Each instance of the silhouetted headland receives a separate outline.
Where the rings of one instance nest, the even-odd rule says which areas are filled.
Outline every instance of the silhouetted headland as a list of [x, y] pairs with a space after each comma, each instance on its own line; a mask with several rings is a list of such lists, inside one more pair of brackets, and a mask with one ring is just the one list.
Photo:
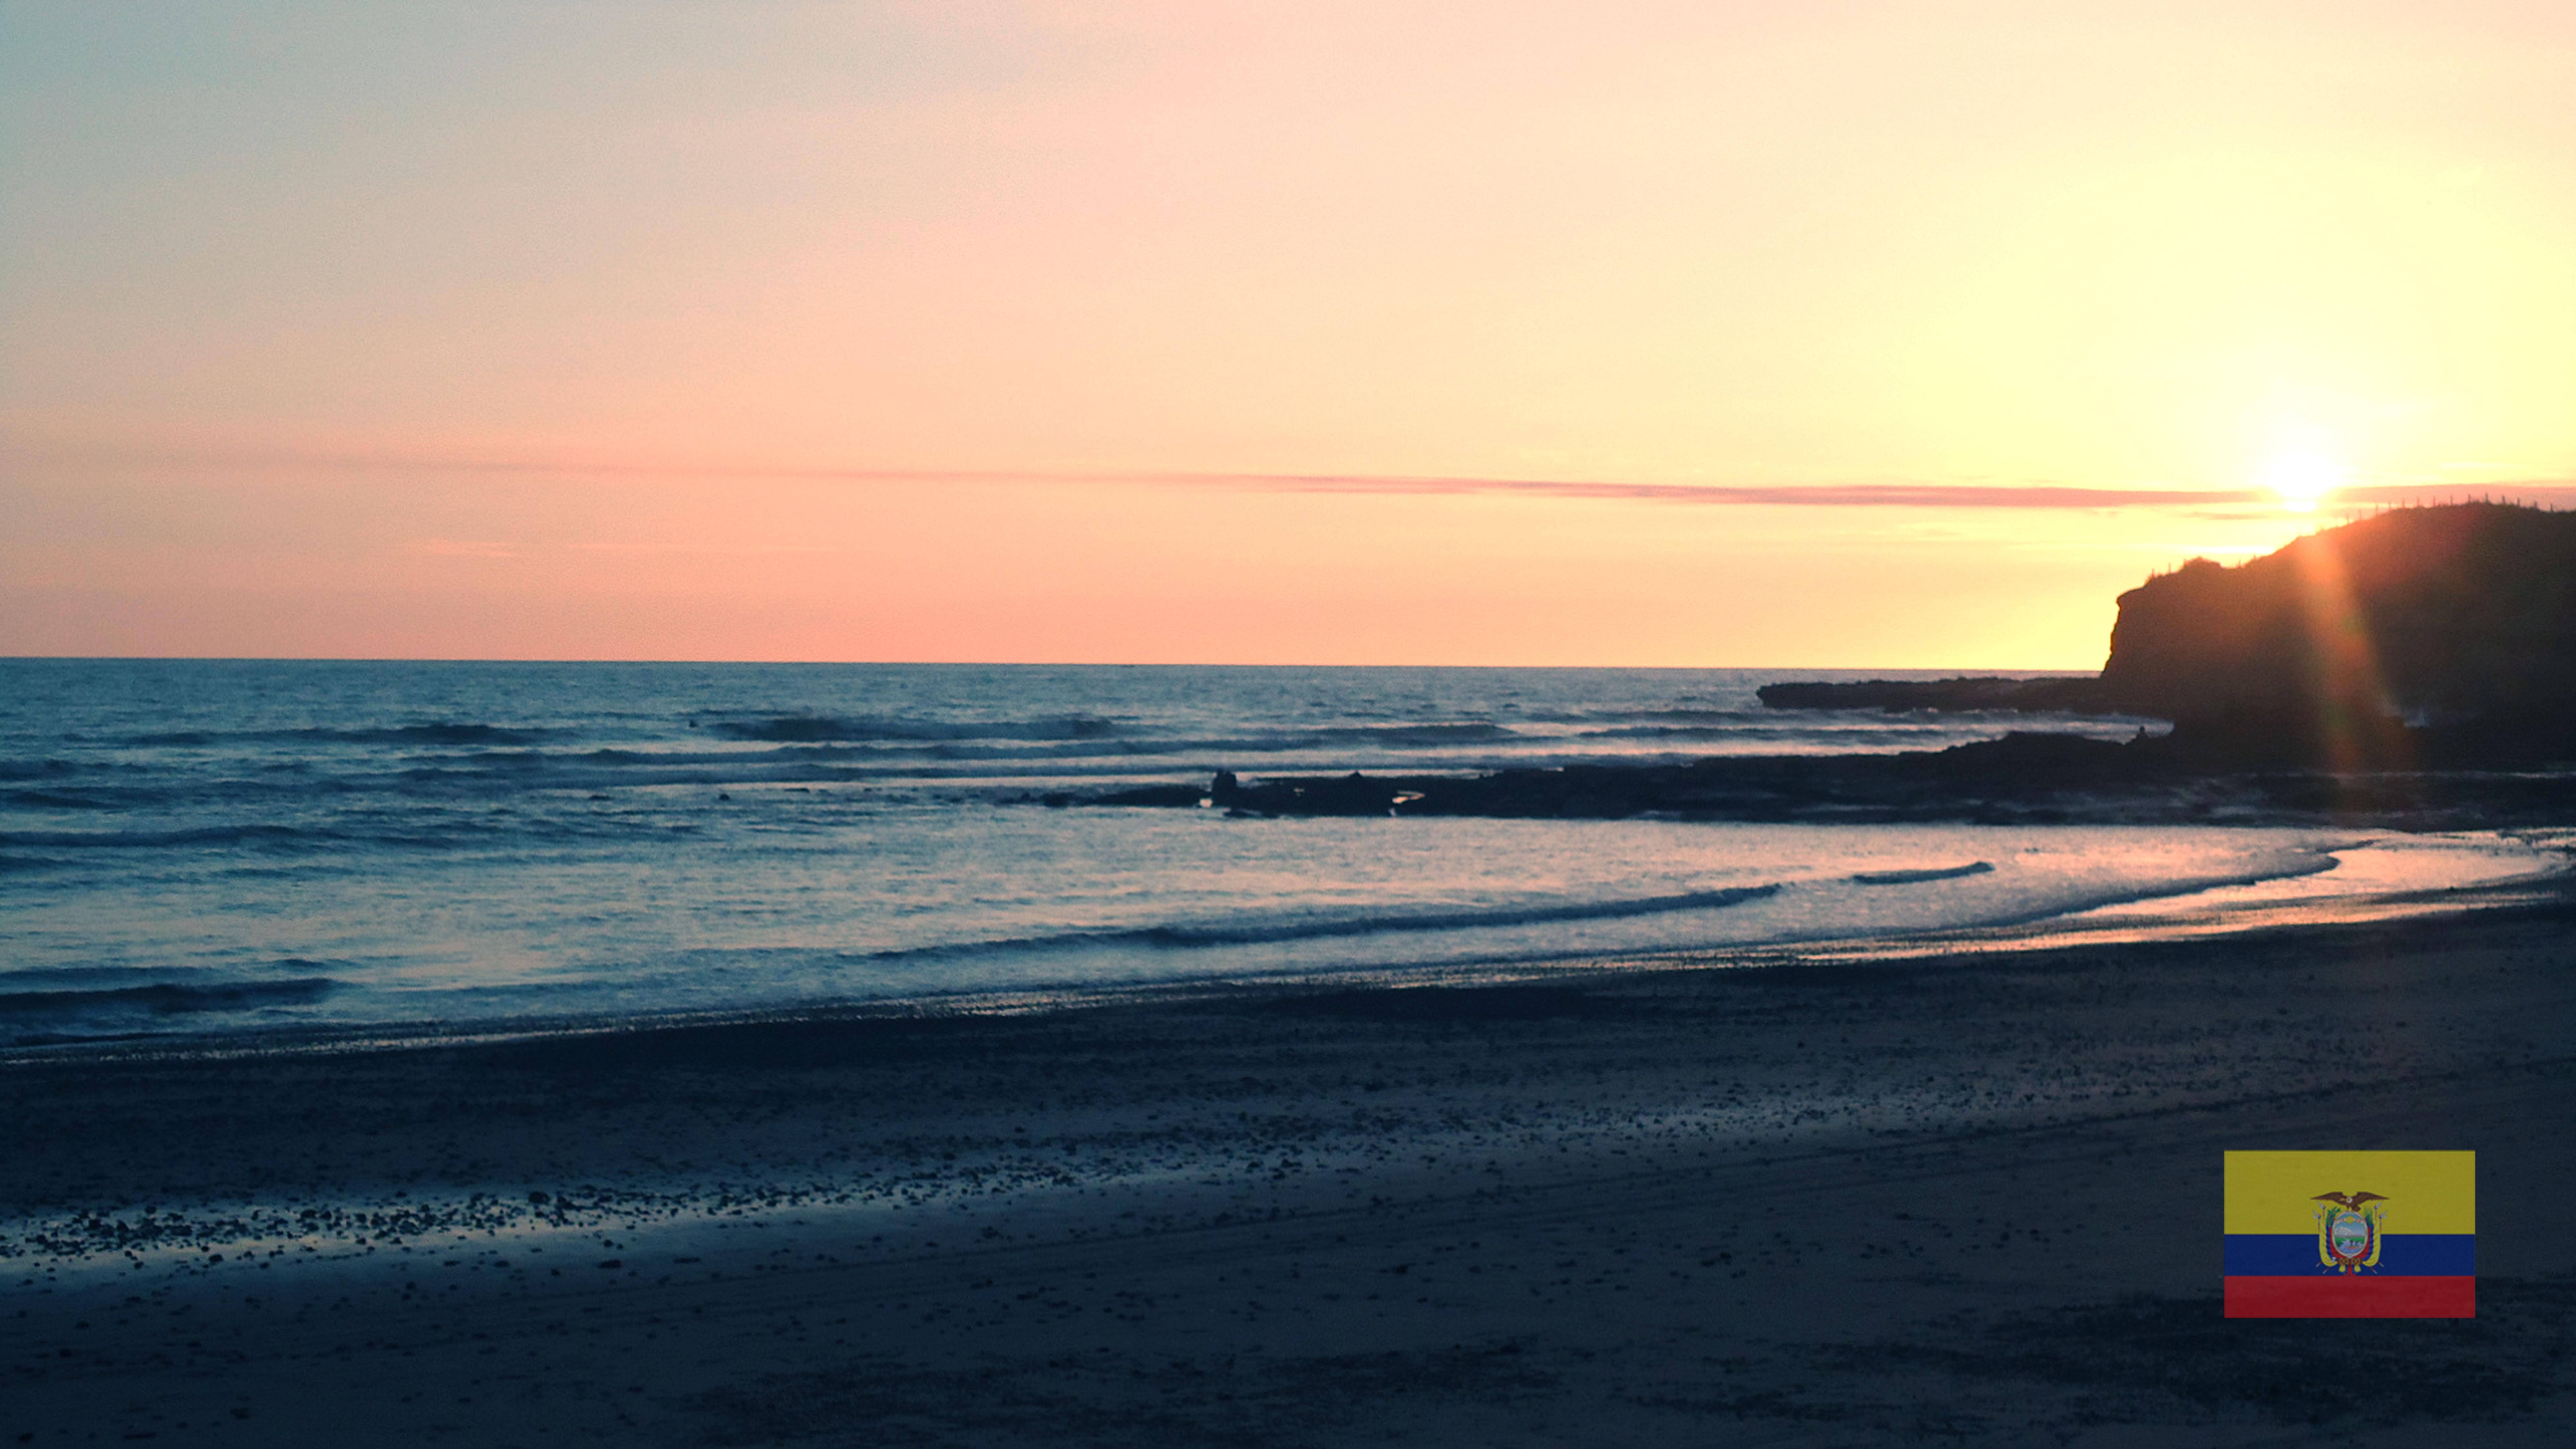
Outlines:
[[1615, 818], [1649, 814], [1752, 821], [1827, 820], [2167, 821], [2332, 818], [2430, 827], [2563, 821], [2576, 813], [2576, 780], [2527, 772], [2576, 757], [2576, 514], [2483, 503], [2396, 510], [2313, 534], [2236, 567], [2198, 558], [2121, 595], [2108, 659], [2099, 676], [1771, 684], [1758, 692], [1769, 708], [1970, 711], [2138, 716], [2173, 724], [2122, 743], [2036, 730], [1934, 752], [1830, 756], [1709, 757], [1689, 764], [1512, 770], [1474, 777], [1338, 775], [1244, 781], [1221, 771], [1208, 787], [1152, 787], [1093, 796], [1090, 804], [1214, 806], [1263, 816], [1392, 814]]
[[2541, 763], [2570, 757], [2576, 738], [2576, 516], [2508, 505], [2465, 504], [2395, 511], [2302, 538], [2274, 553], [2232, 568], [2199, 559], [2123, 595], [2100, 688], [2112, 708], [2173, 720], [2176, 746], [2189, 760], [2211, 766], [2393, 769]]

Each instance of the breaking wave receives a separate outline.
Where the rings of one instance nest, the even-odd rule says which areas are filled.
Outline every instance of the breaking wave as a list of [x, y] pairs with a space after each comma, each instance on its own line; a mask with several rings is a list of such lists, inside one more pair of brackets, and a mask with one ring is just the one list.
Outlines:
[[1439, 912], [1408, 912], [1219, 925], [1174, 925], [932, 946], [866, 954], [862, 959], [887, 960], [987, 954], [1079, 950], [1125, 945], [1174, 950], [1206, 949], [1383, 934], [1452, 931], [1627, 918], [1688, 911], [1721, 909], [1777, 894], [1784, 886], [1776, 883], [1642, 898]]
[[158, 1016], [251, 1009], [268, 1006], [309, 1004], [326, 998], [343, 984], [326, 976], [273, 981], [191, 985], [165, 983], [81, 990], [0, 991], [0, 1016], [59, 1015], [111, 1010], [139, 1011]]
[[1848, 878], [1854, 883], [1873, 886], [1908, 884], [1953, 879], [1989, 873], [1996, 869], [1992, 862], [1978, 861], [1965, 865], [1952, 867], [1856, 873]]
[[1110, 720], [1082, 715], [1015, 721], [945, 721], [892, 718], [842, 718], [818, 714], [799, 714], [757, 719], [717, 719], [705, 727], [712, 733], [729, 739], [776, 743], [811, 743], [831, 741], [941, 742], [986, 739], [1004, 741], [1074, 741], [1107, 739], [1120, 733], [1120, 726]]

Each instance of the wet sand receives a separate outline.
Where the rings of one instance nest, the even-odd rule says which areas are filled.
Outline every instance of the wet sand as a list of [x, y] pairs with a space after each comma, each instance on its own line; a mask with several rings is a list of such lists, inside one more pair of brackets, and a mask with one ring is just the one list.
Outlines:
[[[2450, 917], [2187, 941], [1745, 969], [1602, 971], [1507, 986], [1245, 988], [1006, 1018], [806, 1019], [510, 1043], [217, 1060], [8, 1062], [0, 1071], [10, 1129], [0, 1202], [0, 1443], [917, 1444], [2564, 1444], [2576, 1435], [2576, 1232], [2576, 909], [2560, 903]], [[2471, 1148], [2480, 1152], [2480, 1317], [2459, 1323], [2231, 1323], [2219, 1317], [2219, 1152], [2258, 1147]]]

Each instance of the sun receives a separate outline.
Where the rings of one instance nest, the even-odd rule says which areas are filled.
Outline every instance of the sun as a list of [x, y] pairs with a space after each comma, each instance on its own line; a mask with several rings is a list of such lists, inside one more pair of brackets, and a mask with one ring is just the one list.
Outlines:
[[2342, 464], [2314, 446], [2303, 442], [2285, 445], [2261, 468], [2256, 481], [2278, 498], [2285, 509], [2295, 513], [2312, 513], [2323, 500], [2346, 485], [2350, 475]]

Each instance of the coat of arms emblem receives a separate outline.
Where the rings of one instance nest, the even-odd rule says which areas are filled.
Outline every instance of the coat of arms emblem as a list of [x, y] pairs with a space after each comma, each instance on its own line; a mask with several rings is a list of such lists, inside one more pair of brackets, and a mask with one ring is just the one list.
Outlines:
[[2380, 1194], [2365, 1192], [2340, 1193], [2331, 1192], [2315, 1196], [2320, 1266], [2340, 1274], [2351, 1274], [2378, 1267], [2382, 1244], [2381, 1227], [2388, 1199]]

